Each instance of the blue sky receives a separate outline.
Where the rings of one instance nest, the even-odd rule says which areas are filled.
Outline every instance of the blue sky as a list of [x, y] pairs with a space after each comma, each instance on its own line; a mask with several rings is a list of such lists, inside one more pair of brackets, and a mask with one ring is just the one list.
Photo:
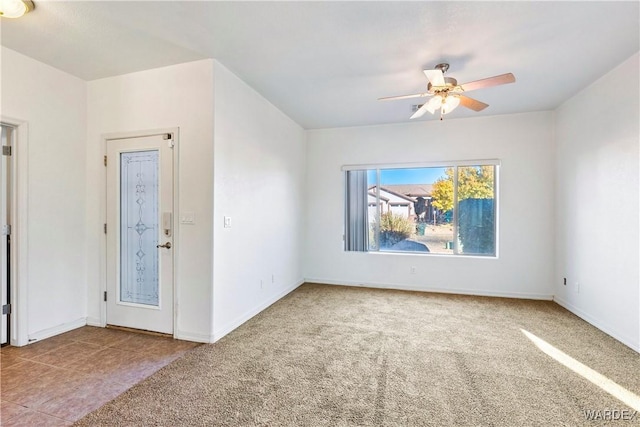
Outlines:
[[[445, 168], [437, 167], [439, 168], [424, 168], [402, 169], [385, 169], [381, 170], [381, 184], [428, 184], [433, 183], [440, 177], [445, 175]], [[371, 185], [375, 183], [376, 177], [376, 170], [368, 170], [368, 180]]]

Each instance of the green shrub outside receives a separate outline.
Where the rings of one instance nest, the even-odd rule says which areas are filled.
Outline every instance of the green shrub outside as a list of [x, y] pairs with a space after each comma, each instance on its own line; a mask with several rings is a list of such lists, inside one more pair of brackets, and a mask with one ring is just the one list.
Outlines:
[[404, 240], [411, 236], [415, 231], [415, 226], [414, 222], [407, 218], [391, 212], [382, 213], [380, 220], [380, 247], [389, 247], [400, 241]]

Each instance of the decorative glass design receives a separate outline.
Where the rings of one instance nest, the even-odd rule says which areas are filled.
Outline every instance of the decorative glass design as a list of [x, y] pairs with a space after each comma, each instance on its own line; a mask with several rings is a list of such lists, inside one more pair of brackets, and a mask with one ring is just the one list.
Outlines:
[[159, 182], [159, 153], [157, 150], [120, 153], [120, 234], [121, 238], [120, 251], [121, 262], [120, 287], [120, 301], [154, 306], [159, 306], [159, 250], [155, 247], [158, 243], [159, 216], [158, 212]]

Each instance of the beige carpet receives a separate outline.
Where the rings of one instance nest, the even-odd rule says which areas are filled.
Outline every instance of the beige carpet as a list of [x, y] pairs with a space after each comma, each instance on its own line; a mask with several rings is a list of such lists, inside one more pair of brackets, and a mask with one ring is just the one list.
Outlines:
[[[76, 426], [354, 426], [521, 426], [602, 425], [585, 419], [584, 410], [627, 410], [631, 408], [546, 355], [520, 329], [528, 331], [634, 393], [640, 395], [640, 355], [551, 302], [448, 295], [306, 284], [215, 344], [200, 346], [78, 422]], [[617, 421], [615, 425], [639, 425], [640, 413], [631, 421]]]

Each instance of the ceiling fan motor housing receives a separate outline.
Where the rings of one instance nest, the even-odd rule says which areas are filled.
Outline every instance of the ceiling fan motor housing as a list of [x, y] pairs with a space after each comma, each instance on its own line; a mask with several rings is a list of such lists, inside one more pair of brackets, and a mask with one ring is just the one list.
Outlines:
[[[449, 90], [457, 86], [458, 86], [457, 81], [455, 78], [451, 77], [444, 77], [445, 85], [445, 87], [441, 86], [437, 86], [438, 89], [433, 91], [434, 92], [448, 91]], [[433, 85], [430, 83], [428, 83], [427, 88], [428, 92], [432, 92]]]

